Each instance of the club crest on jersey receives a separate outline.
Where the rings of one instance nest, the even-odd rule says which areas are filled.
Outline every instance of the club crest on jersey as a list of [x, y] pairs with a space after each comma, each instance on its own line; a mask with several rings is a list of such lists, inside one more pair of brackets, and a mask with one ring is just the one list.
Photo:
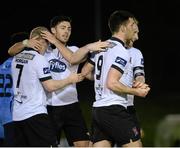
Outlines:
[[123, 66], [124, 68], [127, 63], [127, 61], [120, 57], [116, 57], [116, 58], [115, 62]]
[[66, 65], [66, 64], [56, 59], [53, 59], [49, 61], [50, 65], [50, 70], [53, 72], [64, 72], [65, 71], [67, 66]]
[[43, 73], [46, 74], [50, 73], [50, 71], [49, 67], [45, 67], [44, 69], [43, 67]]

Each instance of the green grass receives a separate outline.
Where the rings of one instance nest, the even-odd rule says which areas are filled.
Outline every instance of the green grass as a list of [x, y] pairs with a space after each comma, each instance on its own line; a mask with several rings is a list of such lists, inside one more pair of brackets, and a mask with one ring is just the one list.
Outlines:
[[168, 96], [159, 96], [151, 98], [149, 98], [145, 100], [137, 100], [136, 98], [136, 106], [138, 115], [140, 119], [141, 125], [145, 133], [145, 135], [143, 139], [143, 145], [149, 147], [154, 146], [154, 142], [156, 134], [157, 127], [161, 120], [165, 118], [167, 115], [172, 114], [180, 114], [180, 110], [179, 106], [180, 102], [180, 97], [178, 96], [170, 96], [166, 95]]

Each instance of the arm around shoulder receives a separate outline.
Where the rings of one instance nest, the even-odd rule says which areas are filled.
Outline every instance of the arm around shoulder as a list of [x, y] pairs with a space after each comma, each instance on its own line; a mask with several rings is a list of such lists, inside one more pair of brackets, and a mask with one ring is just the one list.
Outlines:
[[18, 42], [11, 46], [8, 50], [8, 54], [11, 56], [13, 56], [17, 54], [23, 50], [27, 45], [26, 46], [27, 43], [27, 39], [26, 41], [26, 45], [25, 42], [24, 43], [25, 39], [24, 41], [20, 42]]

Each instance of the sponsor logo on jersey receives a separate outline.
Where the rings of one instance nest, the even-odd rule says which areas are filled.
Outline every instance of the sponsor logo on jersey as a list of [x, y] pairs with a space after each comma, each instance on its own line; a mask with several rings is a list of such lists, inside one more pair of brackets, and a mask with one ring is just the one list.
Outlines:
[[50, 71], [49, 67], [45, 67], [44, 69], [43, 67], [43, 73], [46, 74], [50, 73]]
[[124, 68], [127, 63], [127, 61], [120, 57], [117, 57], [115, 61], [117, 63], [123, 66]]
[[65, 71], [67, 66], [66, 65], [66, 64], [56, 59], [53, 59], [49, 61], [50, 65], [50, 70], [53, 72], [64, 72]]
[[21, 58], [29, 60], [34, 60], [32, 59], [36, 56], [34, 54], [28, 53], [21, 53], [17, 55], [16, 54], [16, 58]]

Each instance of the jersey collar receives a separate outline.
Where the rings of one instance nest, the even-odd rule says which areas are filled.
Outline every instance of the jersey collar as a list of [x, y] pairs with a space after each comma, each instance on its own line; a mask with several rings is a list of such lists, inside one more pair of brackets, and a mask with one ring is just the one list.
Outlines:
[[32, 48], [26, 48], [28, 47], [24, 48], [24, 50], [29, 51], [35, 51], [39, 53], [40, 52]]
[[121, 43], [123, 46], [125, 45], [123, 41], [115, 37], [111, 37], [110, 39]]

